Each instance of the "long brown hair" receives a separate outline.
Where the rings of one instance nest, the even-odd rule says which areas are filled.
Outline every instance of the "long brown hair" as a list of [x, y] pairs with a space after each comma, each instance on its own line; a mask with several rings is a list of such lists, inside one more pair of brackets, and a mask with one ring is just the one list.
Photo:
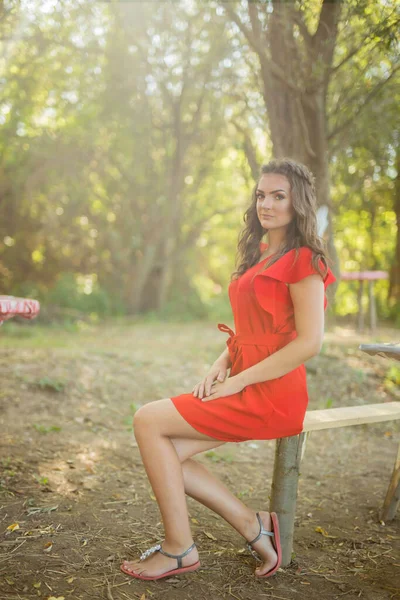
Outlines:
[[[279, 252], [266, 261], [265, 269], [269, 267], [290, 250], [295, 249], [296, 260], [299, 248], [305, 246], [311, 249], [313, 253], [312, 263], [316, 270], [324, 277], [327, 271], [328, 258], [322, 239], [318, 236], [316, 211], [317, 207], [315, 188], [315, 178], [309, 169], [304, 165], [288, 158], [272, 160], [261, 167], [260, 176], [270, 173], [284, 175], [290, 183], [292, 203], [295, 215], [287, 230], [286, 242]], [[236, 260], [236, 270], [232, 275], [232, 280], [239, 277], [258, 262], [261, 256], [260, 243], [266, 232], [259, 220], [257, 213], [257, 202], [256, 193], [258, 181], [252, 190], [251, 203], [243, 218], [245, 225], [239, 236]], [[318, 263], [321, 258], [326, 272], [322, 272]]]

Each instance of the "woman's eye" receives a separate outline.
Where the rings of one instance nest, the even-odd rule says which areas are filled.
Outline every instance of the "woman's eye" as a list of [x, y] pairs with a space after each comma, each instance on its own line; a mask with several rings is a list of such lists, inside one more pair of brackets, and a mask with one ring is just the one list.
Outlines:
[[[281, 195], [282, 194], [277, 194], [275, 197], [276, 199], [281, 200], [285, 199], [285, 196]], [[260, 194], [257, 194], [256, 197], [257, 200], [263, 200], [264, 198], [264, 196]]]

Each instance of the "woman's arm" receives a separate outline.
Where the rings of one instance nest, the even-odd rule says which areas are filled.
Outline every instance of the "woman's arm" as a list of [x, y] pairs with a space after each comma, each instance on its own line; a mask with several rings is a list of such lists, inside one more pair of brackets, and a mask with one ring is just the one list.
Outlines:
[[280, 377], [295, 369], [320, 351], [322, 345], [324, 329], [324, 285], [320, 275], [315, 274], [308, 276], [296, 283], [288, 285], [294, 307], [295, 325], [297, 333], [297, 337], [282, 348], [251, 367], [215, 386], [211, 395], [207, 396], [207, 401], [239, 392], [245, 387], [252, 384], [270, 380]]
[[319, 352], [322, 346], [324, 327], [324, 286], [320, 276], [316, 274], [307, 277], [294, 284], [290, 284], [289, 288], [294, 308], [295, 324], [297, 335], [295, 339], [279, 350], [268, 357], [237, 375], [243, 382], [243, 387], [280, 377], [291, 371]]
[[231, 366], [231, 362], [228, 348], [226, 348], [219, 357], [218, 357], [214, 363], [214, 365], [222, 365], [227, 367], [228, 368], [232, 367]]

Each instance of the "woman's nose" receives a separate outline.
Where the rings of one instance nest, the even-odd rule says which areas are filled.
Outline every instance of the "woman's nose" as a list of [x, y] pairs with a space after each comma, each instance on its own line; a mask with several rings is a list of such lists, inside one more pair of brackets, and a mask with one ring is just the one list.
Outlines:
[[271, 208], [273, 203], [273, 199], [272, 198], [264, 197], [261, 203], [261, 207], [266, 209], [270, 209]]

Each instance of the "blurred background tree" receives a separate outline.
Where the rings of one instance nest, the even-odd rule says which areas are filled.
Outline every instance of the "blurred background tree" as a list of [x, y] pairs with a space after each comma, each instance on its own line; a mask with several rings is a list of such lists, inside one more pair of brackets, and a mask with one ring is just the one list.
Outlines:
[[[196, 2], [187, 0], [173, 3], [19, 0], [0, 2], [0, 132], [0, 293], [38, 297], [44, 305], [103, 315], [148, 313], [193, 318], [230, 314], [226, 291], [234, 264], [238, 233], [260, 165], [274, 156], [290, 156], [306, 163], [317, 176], [319, 202], [330, 207], [329, 246], [338, 270], [380, 269], [390, 271], [390, 279], [376, 285], [380, 318], [395, 318], [400, 312], [400, 280], [399, 87], [399, 6], [395, 0], [276, 2]], [[348, 282], [338, 287], [334, 309], [339, 318], [357, 312], [357, 288]]]

